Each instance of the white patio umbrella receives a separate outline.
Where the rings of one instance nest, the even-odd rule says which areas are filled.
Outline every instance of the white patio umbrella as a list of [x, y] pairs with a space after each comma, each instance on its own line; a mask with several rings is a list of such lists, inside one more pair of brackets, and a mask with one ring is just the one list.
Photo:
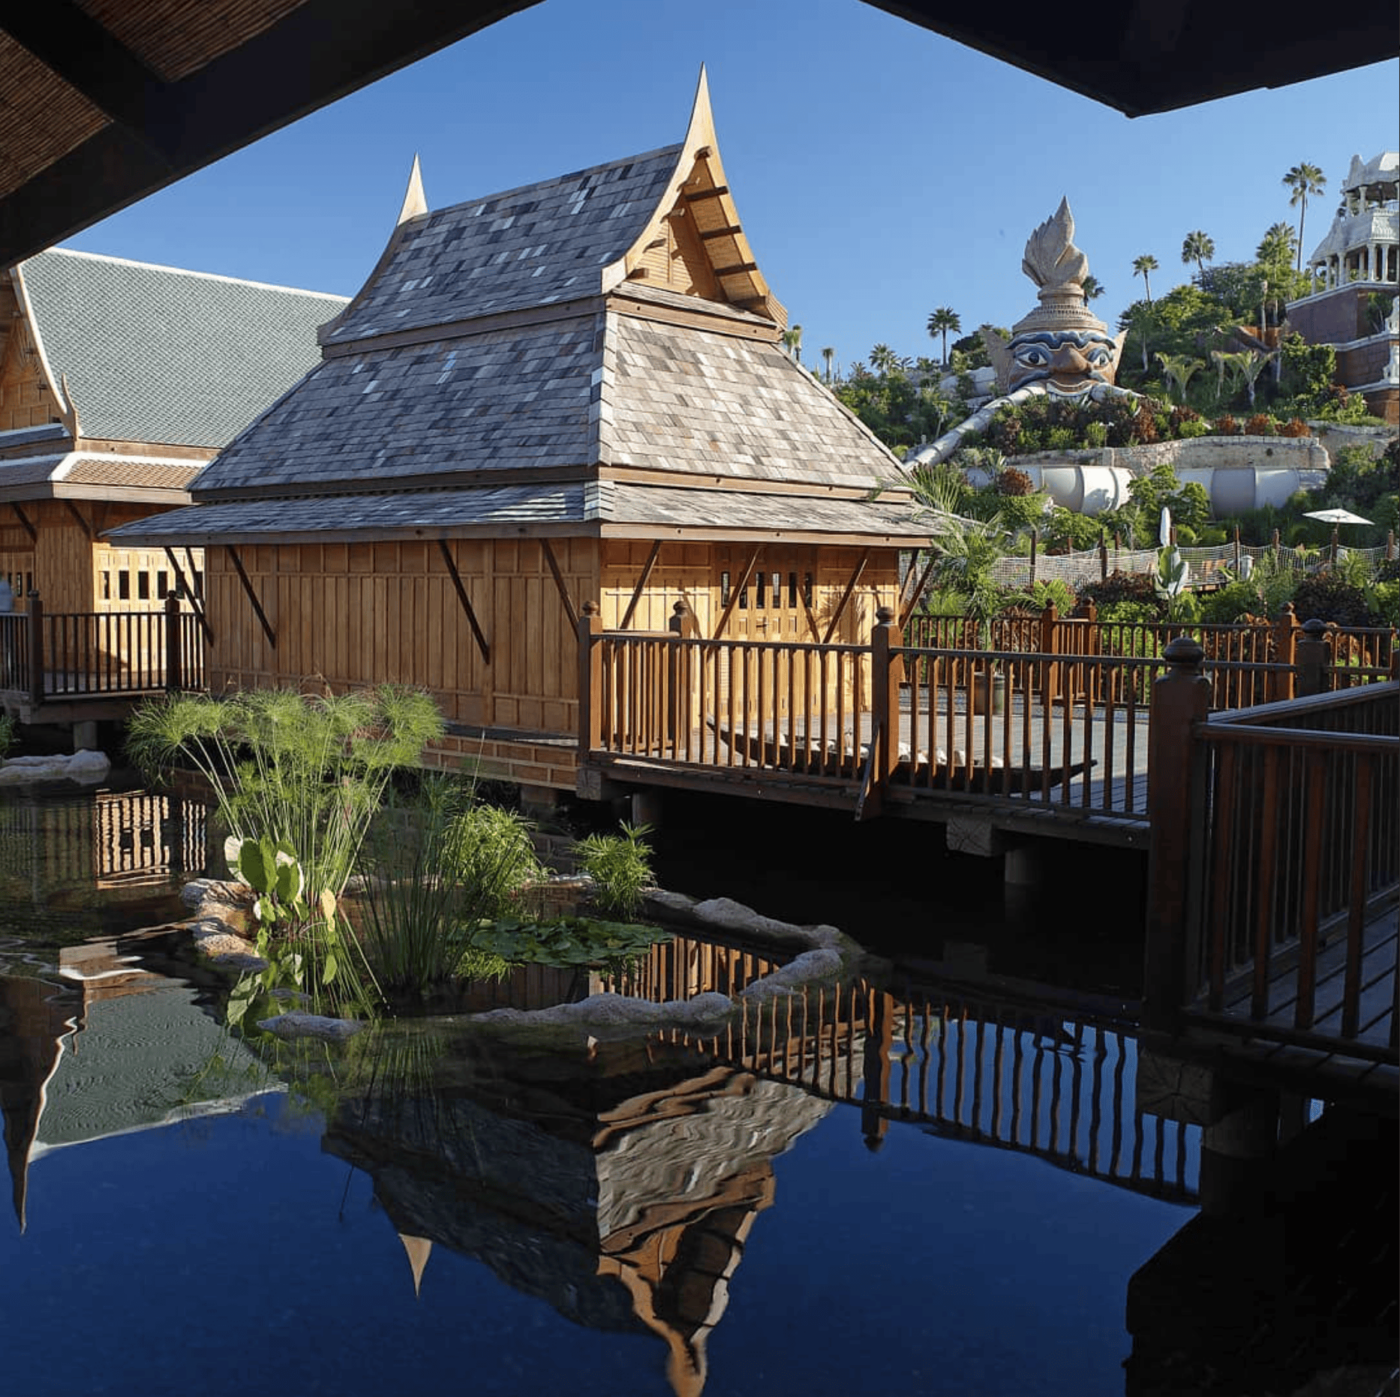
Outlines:
[[1344, 509], [1334, 508], [1307, 512], [1303, 516], [1338, 525], [1347, 524], [1367, 525], [1373, 522]]

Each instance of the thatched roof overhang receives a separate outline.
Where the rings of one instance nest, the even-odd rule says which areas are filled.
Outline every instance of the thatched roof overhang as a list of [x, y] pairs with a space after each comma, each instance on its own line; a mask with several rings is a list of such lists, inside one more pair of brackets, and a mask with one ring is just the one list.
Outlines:
[[243, 544], [545, 536], [648, 539], [674, 538], [698, 541], [780, 540], [793, 543], [875, 545], [912, 548], [927, 544], [927, 530], [915, 525], [907, 496], [893, 493], [876, 500], [837, 499], [643, 486], [601, 482], [552, 485], [517, 485], [460, 490], [252, 500], [186, 507], [126, 525], [105, 535], [113, 543], [138, 546]]
[[[0, 27], [0, 83], [11, 118], [0, 127], [0, 266], [13, 263], [310, 111], [520, 10], [534, 0], [240, 0], [238, 4], [191, 4], [184, 0], [48, 0], [9, 8]], [[1276, 8], [1262, 0], [1173, 0], [1097, 13], [1090, 24], [1069, 25], [1052, 6], [971, 7], [942, 0], [873, 0], [883, 9], [1135, 116], [1353, 68], [1394, 56], [1400, 48], [1393, 8], [1356, 5], [1309, 26], [1278, 24]]]

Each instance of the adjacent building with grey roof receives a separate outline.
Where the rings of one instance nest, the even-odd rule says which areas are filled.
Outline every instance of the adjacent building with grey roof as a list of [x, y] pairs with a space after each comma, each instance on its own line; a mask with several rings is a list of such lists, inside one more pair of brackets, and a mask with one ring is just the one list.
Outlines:
[[[346, 298], [55, 248], [0, 274], [0, 335], [0, 570], [21, 600], [37, 589], [48, 612], [72, 613], [153, 608], [174, 576], [167, 559], [152, 560], [146, 548], [113, 545], [102, 537], [105, 529], [189, 503], [189, 486], [204, 464], [320, 362], [317, 328], [346, 308]], [[202, 561], [190, 555], [186, 572], [202, 570]]]

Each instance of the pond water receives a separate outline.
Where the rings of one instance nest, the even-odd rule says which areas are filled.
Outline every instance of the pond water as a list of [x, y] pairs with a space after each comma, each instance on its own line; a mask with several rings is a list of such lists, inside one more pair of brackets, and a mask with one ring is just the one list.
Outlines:
[[[540, 1047], [444, 1019], [392, 1025], [338, 1049], [297, 1052], [233, 1038], [219, 1023], [219, 982], [180, 960], [168, 939], [112, 942], [120, 916], [74, 894], [73, 920], [11, 918], [0, 975], [0, 1093], [14, 1208], [0, 1223], [0, 1299], [6, 1319], [3, 1391], [22, 1397], [75, 1394], [407, 1393], [424, 1389], [510, 1394], [861, 1394], [883, 1392], [1142, 1394], [1206, 1390], [1144, 1365], [1126, 1325], [1130, 1281], [1195, 1219], [1199, 1133], [1134, 1114], [1135, 1046], [1105, 986], [1098, 1012], [1008, 991], [1019, 941], [1036, 937], [986, 888], [992, 934], [979, 957], [970, 875], [935, 929], [897, 944], [888, 969], [809, 1003], [799, 1020], [752, 1017], [735, 1036], [689, 1042], [672, 1033]], [[810, 893], [785, 875], [775, 845], [741, 833], [761, 872], [732, 859], [721, 893], [757, 876], [778, 915]], [[956, 957], [994, 967], [1001, 988], [976, 993], [926, 972]], [[1372, 1339], [1354, 1354], [1357, 1393], [1391, 1391]], [[714, 817], [705, 808], [677, 820], [677, 836], [695, 848]], [[145, 811], [152, 846], [167, 851], [181, 824]], [[7, 869], [21, 860], [13, 820], [3, 831]], [[676, 876], [704, 878], [667, 849]], [[949, 877], [949, 866], [930, 859], [921, 876]]]

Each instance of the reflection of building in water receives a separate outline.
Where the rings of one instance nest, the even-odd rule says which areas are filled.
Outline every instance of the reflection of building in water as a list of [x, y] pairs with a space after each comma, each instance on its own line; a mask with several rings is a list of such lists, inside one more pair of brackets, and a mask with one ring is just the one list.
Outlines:
[[53, 799], [9, 798], [0, 801], [0, 897], [13, 915], [24, 907], [45, 913], [89, 905], [94, 891], [103, 891], [103, 905], [148, 899], [153, 888], [166, 886], [181, 873], [197, 873], [205, 867], [206, 809], [202, 801], [141, 791], [125, 792], [103, 791]]
[[201, 993], [191, 986], [143, 968], [133, 953], [141, 937], [65, 948], [59, 955], [63, 987], [42, 980], [0, 976], [0, 1100], [15, 1214], [24, 1230], [30, 1166], [49, 1152], [103, 1138], [158, 1127], [195, 1116], [234, 1109], [250, 1095], [276, 1087], [257, 1058], [232, 1037], [200, 1005]]
[[557, 1055], [494, 1061], [461, 1042], [438, 1065], [435, 1089], [347, 1104], [328, 1130], [327, 1147], [372, 1175], [377, 1197], [403, 1239], [418, 1285], [434, 1243], [480, 1259], [512, 1287], [545, 1300], [570, 1320], [601, 1329], [658, 1333], [668, 1345], [670, 1383], [679, 1394], [699, 1394], [706, 1380], [706, 1339], [727, 1308], [729, 1285], [756, 1215], [774, 1200], [773, 1160], [827, 1113], [829, 1105], [798, 1089], [725, 1066], [704, 1068], [686, 1053], [659, 1045], [596, 1045], [586, 1065]]

